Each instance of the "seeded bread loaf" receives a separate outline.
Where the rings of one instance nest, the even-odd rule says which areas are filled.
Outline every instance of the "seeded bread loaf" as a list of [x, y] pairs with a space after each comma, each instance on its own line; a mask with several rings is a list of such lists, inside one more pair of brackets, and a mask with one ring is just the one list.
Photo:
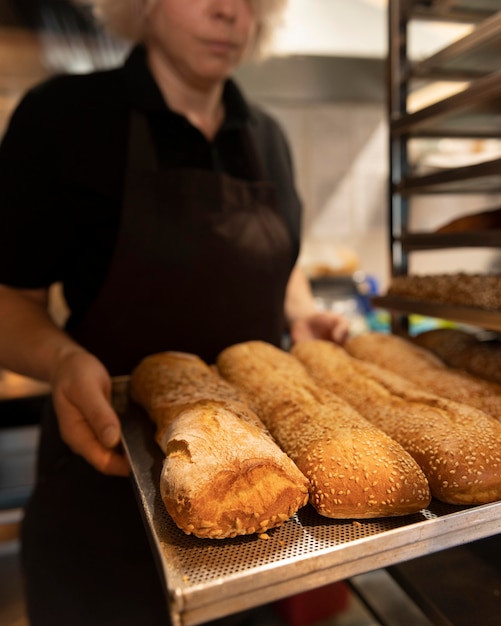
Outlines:
[[442, 501], [453, 504], [477, 504], [501, 500], [501, 424], [481, 411], [425, 392], [408, 381], [387, 370], [351, 357], [344, 349], [324, 341], [310, 341], [299, 344], [293, 348], [293, 353], [304, 365], [316, 382], [342, 397], [370, 421], [400, 443], [417, 461], [428, 479], [433, 496]]
[[429, 351], [415, 345], [408, 340], [395, 335], [371, 332], [347, 339], [344, 346], [348, 353], [355, 357], [375, 364], [385, 368], [414, 383], [426, 391], [479, 409], [498, 420], [501, 420], [501, 388], [497, 385], [447, 367], [444, 363]]
[[387, 295], [428, 302], [470, 307], [480, 309], [501, 311], [501, 274], [471, 274], [463, 272], [451, 274], [431, 274], [421, 275], [417, 274], [399, 275], [392, 277], [387, 291]]
[[308, 502], [308, 481], [285, 453], [280, 450], [260, 420], [237, 391], [199, 358], [189, 354], [169, 352], [148, 356], [132, 372], [130, 390], [132, 399], [145, 409], [156, 425], [156, 439], [165, 455], [160, 484], [160, 492], [167, 511], [181, 530], [202, 538], [224, 538], [263, 532], [280, 525]]
[[423, 332], [412, 338], [415, 344], [430, 351], [448, 366], [465, 371], [472, 375], [496, 383], [499, 387], [498, 391], [501, 395], [501, 343], [500, 339], [480, 340], [470, 332], [454, 328], [440, 328]]
[[415, 513], [429, 504], [430, 496], [428, 484], [423, 473], [415, 461], [399, 444], [366, 420], [345, 401], [317, 385], [294, 356], [268, 344], [256, 341], [235, 345], [223, 351], [217, 359], [217, 366], [222, 375], [245, 392], [256, 411], [281, 447], [293, 460], [310, 481], [310, 501], [319, 514], [333, 518], [371, 518]]

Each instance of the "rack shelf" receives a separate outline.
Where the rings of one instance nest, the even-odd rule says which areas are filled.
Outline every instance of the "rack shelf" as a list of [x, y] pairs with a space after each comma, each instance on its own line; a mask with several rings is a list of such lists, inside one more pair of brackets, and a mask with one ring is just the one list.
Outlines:
[[478, 25], [470, 34], [433, 55], [413, 65], [411, 69], [411, 76], [438, 80], [450, 80], [467, 81], [481, 77], [488, 73], [497, 71], [501, 64], [501, 41], [499, 34], [501, 27], [501, 12], [495, 14]]
[[[501, 194], [501, 157], [492, 158], [479, 162], [465, 156], [461, 161], [470, 164], [418, 172], [416, 164], [410, 162], [409, 141], [435, 138], [488, 139], [501, 139], [501, 0], [389, 0], [389, 76], [390, 188], [391, 209], [389, 223], [392, 276], [403, 275], [409, 273], [409, 256], [411, 252], [453, 248], [501, 248], [501, 230], [458, 233], [412, 233], [409, 227], [413, 198], [428, 195], [468, 194], [485, 202], [485, 195]], [[501, 312], [489, 312], [392, 297], [376, 298], [377, 306], [388, 309], [392, 315], [392, 330], [399, 333], [408, 331], [407, 317], [414, 313], [482, 326], [490, 330], [501, 330]], [[469, 34], [426, 59], [414, 63], [408, 58], [407, 42], [409, 25], [422, 19], [467, 21], [474, 26]], [[412, 87], [425, 81], [431, 85], [444, 79], [466, 79], [467, 86], [461, 91], [412, 112], [407, 111]]]
[[491, 330], [497, 332], [501, 331], [501, 311], [495, 311], [461, 306], [442, 304], [393, 296], [380, 296], [372, 298], [372, 304], [377, 307], [385, 309], [402, 314], [417, 314], [440, 319], [479, 326], [487, 330]]
[[439, 193], [501, 193], [501, 158], [493, 160], [461, 167], [444, 170], [420, 176], [403, 176], [394, 186], [394, 192], [405, 195]]
[[475, 81], [470, 87], [446, 99], [412, 113], [400, 115], [391, 120], [391, 132], [394, 137], [411, 134], [416, 137], [501, 137], [501, 70]]
[[501, 10], [501, 2], [498, 0], [415, 0], [411, 2], [413, 14], [416, 18], [446, 21], [465, 22], [475, 22], [486, 19], [497, 11]]
[[499, 247], [501, 239], [501, 230], [478, 231], [471, 231], [463, 233], [411, 233], [400, 236], [400, 242], [404, 250], [408, 251], [431, 250], [454, 248]]

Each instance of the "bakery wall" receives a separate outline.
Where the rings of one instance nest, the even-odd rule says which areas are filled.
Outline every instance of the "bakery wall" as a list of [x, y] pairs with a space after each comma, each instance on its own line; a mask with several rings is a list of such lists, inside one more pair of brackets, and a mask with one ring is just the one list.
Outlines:
[[[385, 65], [383, 60], [371, 58], [324, 56], [291, 56], [274, 59], [259, 67], [244, 67], [238, 77], [247, 92], [275, 115], [286, 131], [293, 151], [298, 187], [305, 205], [302, 262], [308, 267], [317, 264], [351, 268], [356, 261], [360, 269], [376, 278], [381, 290], [388, 285], [390, 268], [388, 236], [389, 209], [388, 190], [388, 139]], [[432, 230], [461, 215], [501, 205], [501, 198], [481, 195], [424, 196], [411, 201], [412, 230], [421, 231]], [[422, 273], [500, 270], [499, 253], [494, 250], [465, 249], [414, 253], [411, 259], [411, 272]], [[412, 157], [420, 159], [441, 148], [435, 143]]]
[[305, 206], [302, 260], [307, 267], [319, 264], [343, 271], [358, 266], [384, 283], [389, 265], [386, 231], [387, 179], [388, 173], [387, 160], [384, 62], [378, 59], [307, 55], [293, 56], [269, 60], [264, 66], [245, 68], [237, 75], [245, 90], [277, 118], [287, 133], [292, 149], [298, 188]]

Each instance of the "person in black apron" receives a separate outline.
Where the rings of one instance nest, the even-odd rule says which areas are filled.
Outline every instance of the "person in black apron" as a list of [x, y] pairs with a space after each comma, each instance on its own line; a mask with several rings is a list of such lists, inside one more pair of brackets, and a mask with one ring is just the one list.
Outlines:
[[[82, 625], [158, 626], [168, 624], [166, 603], [130, 483], [127, 463], [117, 448], [120, 422], [109, 404], [110, 376], [128, 374], [143, 356], [166, 349], [194, 352], [211, 364], [222, 349], [240, 341], [260, 339], [279, 346], [288, 322], [294, 340], [304, 336], [328, 336], [341, 342], [346, 334], [346, 322], [333, 314], [315, 314], [311, 301], [297, 294], [305, 285], [295, 265], [298, 253], [299, 203], [295, 195], [283, 140], [267, 116], [253, 108], [232, 136], [234, 159], [241, 161], [244, 175], [238, 176], [218, 158], [226, 152], [214, 150], [229, 123], [230, 86], [222, 87], [253, 39], [259, 20], [247, 0], [196, 0], [197, 12], [184, 0], [158, 0], [144, 17], [145, 46], [131, 55], [151, 73], [163, 95], [165, 111], [176, 101], [176, 123], [200, 134], [215, 154], [210, 169], [193, 162], [173, 167], [172, 148], [168, 159], [162, 157], [155, 131], [155, 116], [130, 98], [124, 117], [125, 152], [118, 218], [106, 270], [93, 299], [71, 316], [64, 332], [41, 313], [46, 289], [24, 291], [8, 288], [0, 291], [0, 313], [11, 340], [0, 339], [0, 358], [7, 368], [52, 382], [54, 396], [43, 417], [37, 483], [23, 520], [22, 547], [29, 615], [33, 626]], [[204, 122], [188, 108], [184, 114], [171, 84], [189, 67], [191, 95], [194, 80], [208, 88], [205, 103], [218, 94]], [[168, 37], [195, 41], [193, 49], [177, 48], [175, 65]], [[191, 54], [202, 46], [209, 60]], [[14, 131], [7, 138], [4, 153], [8, 155]], [[95, 154], [100, 167], [106, 169], [105, 157]], [[72, 183], [70, 175], [58, 188], [64, 190]], [[88, 80], [102, 87], [102, 76]], [[91, 243], [82, 253], [92, 259]], [[16, 286], [6, 273], [2, 281]], [[20, 125], [21, 110], [12, 126]], [[290, 318], [297, 317], [296, 333]], [[55, 141], [65, 142], [64, 133]]]

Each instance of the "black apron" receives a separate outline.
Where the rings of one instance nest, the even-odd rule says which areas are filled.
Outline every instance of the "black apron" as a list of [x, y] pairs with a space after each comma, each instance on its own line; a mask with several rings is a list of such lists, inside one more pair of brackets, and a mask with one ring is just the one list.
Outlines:
[[[244, 134], [245, 149], [253, 154], [253, 181], [234, 180], [221, 172], [162, 170], [157, 161], [146, 118], [133, 113], [130, 128], [130, 145], [122, 217], [111, 267], [98, 296], [78, 325], [70, 331], [73, 337], [102, 360], [112, 375], [127, 374], [144, 355], [164, 350], [192, 351], [212, 363], [220, 350], [241, 340], [260, 339], [279, 345], [283, 331], [283, 304], [288, 277], [295, 261], [291, 235], [277, 209], [272, 184], [262, 182], [263, 172], [250, 133]], [[70, 450], [60, 439], [55, 414], [50, 406], [43, 418], [37, 483], [23, 521], [22, 556], [27, 589], [27, 604], [32, 626], [165, 626], [168, 622], [166, 602], [129, 479], [103, 476]]]
[[291, 237], [277, 207], [273, 185], [263, 181], [264, 173], [250, 134], [244, 132], [242, 149], [251, 156], [251, 181], [236, 180], [224, 174], [200, 170], [163, 170], [158, 166], [146, 119], [136, 114], [132, 118], [132, 144], [125, 205], [114, 257], [105, 284], [82, 322], [70, 334], [103, 361], [113, 375], [128, 374], [144, 355], [164, 350], [182, 350], [196, 353], [210, 363], [222, 349], [240, 341], [260, 338], [279, 346], [284, 329], [283, 304], [286, 285], [294, 261]]

